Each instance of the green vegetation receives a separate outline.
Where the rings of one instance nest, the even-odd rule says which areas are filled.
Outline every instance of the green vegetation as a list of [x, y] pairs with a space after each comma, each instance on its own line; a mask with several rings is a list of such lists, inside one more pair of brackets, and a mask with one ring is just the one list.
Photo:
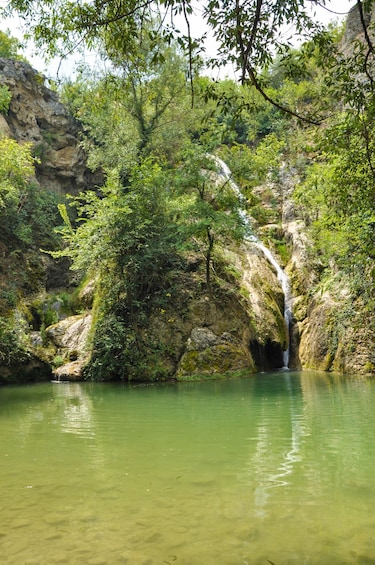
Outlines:
[[[53, 232], [59, 217], [57, 205], [62, 196], [41, 189], [34, 179], [34, 160], [31, 144], [19, 144], [14, 140], [5, 136], [0, 138], [0, 251], [1, 255], [0, 272], [0, 364], [25, 363], [30, 357], [30, 342], [27, 334], [33, 327], [33, 308], [27, 307], [23, 299], [33, 293], [44, 290], [45, 272], [39, 249], [41, 247], [59, 246], [59, 238]], [[45, 308], [45, 303], [40, 309], [38, 328], [42, 330], [53, 321], [57, 321], [56, 317], [52, 319]]]
[[19, 54], [19, 50], [20, 50], [22, 46], [20, 42], [15, 37], [11, 36], [9, 30], [5, 32], [0, 30], [0, 57], [4, 58], [15, 59], [19, 59], [24, 60], [24, 57]]
[[[93, 353], [86, 375], [94, 379], [165, 378], [165, 368], [158, 363], [163, 344], [143, 339], [150, 317], [165, 309], [165, 295], [175, 296], [177, 272], [184, 273], [190, 258], [203, 257], [204, 270], [197, 267], [199, 286], [214, 297], [221, 276], [237, 285], [235, 270], [220, 263], [222, 248], [241, 242], [246, 231], [238, 209], [245, 206], [257, 229], [270, 225], [268, 241], [286, 264], [290, 254], [281, 229], [282, 207], [287, 194], [283, 194], [282, 173], [292, 171], [299, 184], [293, 195], [299, 216], [304, 219], [312, 242], [310, 252], [316, 283], [323, 278], [343, 277], [350, 300], [368, 312], [374, 311], [374, 240], [375, 132], [374, 79], [369, 59], [374, 50], [370, 38], [357, 42], [350, 53], [341, 53], [342, 27], [321, 28], [307, 13], [308, 2], [239, 3], [230, 8], [223, 2], [207, 2], [204, 15], [219, 43], [219, 54], [212, 65], [235, 64], [240, 81], [214, 81], [204, 76], [199, 42], [178, 32], [154, 11], [158, 6], [174, 15], [183, 13], [188, 20], [192, 8], [189, 2], [102, 2], [100, 14], [93, 3], [10, 0], [9, 7], [29, 22], [36, 41], [55, 53], [82, 41], [100, 53], [110, 71], [99, 73], [82, 66], [76, 79], [63, 84], [60, 96], [82, 127], [82, 143], [89, 155], [89, 166], [105, 171], [105, 185], [80, 194], [67, 205], [55, 198], [63, 223], [50, 253], [56, 257], [68, 257], [79, 278], [95, 274], [98, 280], [94, 308], [94, 328], [91, 336]], [[51, 210], [52, 200], [38, 193], [31, 181], [33, 160], [29, 148], [4, 137], [0, 141], [0, 233], [7, 242], [17, 240], [18, 249], [48, 240], [48, 228], [58, 223]], [[354, 320], [355, 308], [347, 308], [329, 320], [333, 357], [348, 326]], [[209, 154], [217, 154], [227, 162], [245, 198], [241, 203]], [[295, 25], [304, 40], [300, 48], [291, 47], [278, 32], [284, 24]], [[4, 88], [0, 92], [0, 111], [7, 112], [10, 93]], [[39, 224], [25, 222], [24, 212], [38, 211]], [[8, 36], [0, 37], [0, 51], [15, 48]], [[367, 11], [375, 2], [366, 2]]]
[[13, 362], [21, 363], [29, 358], [29, 355], [27, 349], [27, 342], [25, 330], [16, 320], [10, 320], [0, 317], [0, 364], [10, 365]]
[[31, 154], [31, 144], [19, 145], [16, 141], [6, 137], [2, 137], [0, 141], [0, 209], [12, 207], [18, 209], [27, 189], [27, 184], [34, 171], [33, 166], [33, 158]]
[[11, 99], [11, 94], [9, 90], [6, 86], [1, 86], [0, 89], [0, 113], [7, 114], [9, 107], [9, 106]]

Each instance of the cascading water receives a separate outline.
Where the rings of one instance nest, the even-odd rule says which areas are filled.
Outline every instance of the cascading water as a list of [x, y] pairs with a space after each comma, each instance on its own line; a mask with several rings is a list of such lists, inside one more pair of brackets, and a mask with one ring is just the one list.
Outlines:
[[[271, 252], [252, 232], [250, 220], [244, 208], [240, 207], [239, 213], [247, 229], [248, 233], [245, 238], [254, 245], [256, 245], [275, 269], [284, 294], [284, 319], [289, 337], [290, 328], [292, 317], [292, 297], [290, 283], [288, 277]], [[232, 190], [239, 198], [240, 205], [245, 202], [245, 198], [241, 192], [237, 184], [233, 181], [231, 172], [226, 163], [216, 156], [212, 156], [219, 170], [219, 174], [224, 177], [226, 181], [230, 184]], [[290, 346], [288, 338], [288, 346], [283, 352], [283, 369], [289, 369]]]
[[[263, 253], [276, 270], [277, 277], [281, 285], [284, 295], [284, 318], [288, 334], [289, 335], [290, 326], [292, 317], [292, 311], [291, 309], [292, 301], [290, 285], [288, 276], [286, 274], [277, 262], [273, 256], [271, 252], [264, 244], [257, 240], [255, 240], [254, 243]], [[287, 369], [289, 367], [289, 363], [290, 349], [288, 344], [287, 349], [283, 351], [283, 361], [284, 369]], [[289, 338], [288, 341], [289, 344]]]

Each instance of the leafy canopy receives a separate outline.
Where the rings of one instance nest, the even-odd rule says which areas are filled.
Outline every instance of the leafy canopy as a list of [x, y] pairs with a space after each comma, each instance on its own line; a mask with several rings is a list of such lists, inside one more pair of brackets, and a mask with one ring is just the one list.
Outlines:
[[[83, 45], [92, 49], [100, 47], [104, 56], [111, 59], [125, 55], [127, 59], [139, 58], [139, 31], [149, 28], [150, 23], [158, 19], [163, 24], [149, 32], [149, 42], [155, 47], [150, 51], [157, 59], [160, 41], [168, 43], [175, 38], [188, 56], [188, 73], [193, 75], [195, 57], [205, 49], [201, 37], [197, 37], [190, 20], [195, 8], [194, 0], [102, 0], [73, 2], [69, 0], [9, 0], [5, 12], [9, 14], [17, 13], [26, 21], [28, 34], [53, 55], [69, 53]], [[232, 64], [239, 74], [242, 83], [250, 82], [269, 101], [273, 102], [277, 107], [285, 108], [280, 102], [272, 99], [266, 91], [266, 82], [262, 73], [271, 63], [275, 54], [282, 54], [289, 50], [297, 34], [303, 38], [319, 38], [323, 42], [327, 41], [322, 26], [317, 23], [311, 7], [323, 3], [313, 0], [298, 1], [292, 0], [206, 0], [198, 6], [206, 26], [211, 29], [218, 44], [217, 55], [209, 62], [213, 66]], [[185, 20], [186, 33], [179, 32], [181, 21]], [[290, 29], [291, 33], [285, 33], [285, 29]], [[297, 113], [285, 107], [289, 111]]]

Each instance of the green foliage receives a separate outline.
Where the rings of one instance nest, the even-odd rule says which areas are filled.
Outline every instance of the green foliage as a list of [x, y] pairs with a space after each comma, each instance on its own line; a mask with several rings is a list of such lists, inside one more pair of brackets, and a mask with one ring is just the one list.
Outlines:
[[7, 114], [9, 109], [9, 107], [11, 100], [11, 94], [7, 86], [0, 86], [0, 113]]
[[180, 232], [187, 241], [203, 254], [206, 264], [206, 283], [210, 288], [213, 255], [215, 246], [219, 242], [223, 243], [228, 239], [239, 240], [243, 237], [245, 229], [239, 213], [239, 199], [232, 187], [229, 179], [218, 172], [218, 167], [212, 156], [208, 155], [205, 148], [197, 144], [188, 143], [181, 153], [181, 163], [176, 172], [175, 183], [181, 196], [175, 201], [178, 206]]
[[373, 156], [375, 148], [375, 140], [373, 133], [374, 113], [371, 105], [366, 111], [357, 112], [348, 110], [333, 121], [319, 140], [320, 159], [307, 170], [306, 179], [296, 193], [297, 200], [303, 205], [311, 230], [317, 251], [325, 264], [335, 261], [338, 267], [349, 275], [353, 292], [357, 294], [364, 294], [371, 300], [374, 277], [374, 235], [375, 221], [374, 207], [375, 195], [375, 170], [373, 164]]
[[99, 167], [110, 169], [118, 167], [125, 175], [137, 160], [137, 150], [139, 143], [139, 136], [136, 123], [126, 108], [126, 96], [123, 89], [108, 79], [96, 79], [87, 69], [83, 69], [74, 83], [69, 82], [64, 85], [62, 93], [62, 99], [83, 127], [83, 145], [89, 156], [88, 166], [94, 170]]
[[[146, 359], [149, 364], [153, 347], [144, 343], [140, 337], [141, 329], [147, 325], [148, 316], [168, 287], [168, 274], [178, 260], [176, 252], [179, 238], [176, 225], [171, 223], [166, 204], [165, 175], [162, 169], [151, 160], [146, 160], [129, 173], [127, 186], [122, 186], [116, 171], [112, 171], [100, 193], [89, 192], [82, 194], [73, 201], [78, 213], [78, 224], [73, 230], [69, 221], [62, 230], [62, 234], [69, 247], [53, 255], [66, 255], [72, 258], [72, 268], [81, 272], [93, 270], [100, 275], [100, 300], [96, 312], [95, 332], [93, 336], [94, 353], [89, 371], [89, 378], [100, 379], [114, 377], [124, 379], [139, 378], [146, 369]], [[63, 215], [67, 221], [66, 211], [62, 207]]]
[[9, 365], [14, 362], [21, 363], [29, 357], [25, 346], [25, 336], [23, 332], [23, 328], [15, 322], [4, 317], [0, 317], [0, 364], [5, 365]]
[[160, 252], [160, 257], [168, 255], [173, 238], [170, 233], [174, 226], [169, 227], [165, 207], [165, 195], [160, 188], [163, 178], [163, 173], [160, 167], [147, 159], [143, 164], [135, 167], [129, 175], [129, 184], [125, 188], [121, 185], [116, 171], [111, 171], [108, 175], [106, 184], [99, 193], [91, 191], [80, 194], [72, 203], [77, 209], [79, 217], [78, 226], [73, 232], [70, 224], [65, 224], [62, 234], [69, 246], [62, 254], [66, 254], [73, 259], [73, 269], [85, 271], [91, 267], [105, 270], [115, 268], [130, 279], [143, 279], [145, 266], [149, 261], [155, 269], [157, 256]]
[[1, 236], [7, 243], [9, 249], [26, 248], [31, 248], [38, 249], [39, 247], [58, 248], [60, 244], [58, 235], [54, 233], [54, 229], [59, 223], [59, 216], [57, 206], [60, 200], [64, 198], [63, 196], [40, 188], [37, 184], [31, 183], [22, 194], [18, 202], [8, 201], [8, 206], [0, 211], [0, 218], [1, 222], [0, 231]]
[[[187, 56], [186, 68], [191, 80], [197, 73], [200, 53], [204, 50], [202, 38], [193, 39], [189, 20], [194, 11], [190, 1], [176, 0], [170, 3], [163, 0], [156, 2], [136, 0], [105, 0], [98, 6], [87, 1], [73, 3], [69, 0], [10, 0], [5, 14], [17, 13], [28, 22], [30, 32], [37, 44], [47, 48], [50, 54], [71, 52], [79, 46], [99, 49], [104, 58], [119, 66], [129, 61], [134, 67], [144, 71], [146, 62], [151, 75], [155, 65], [163, 63], [165, 58], [162, 46], [169, 44], [177, 39], [180, 48]], [[310, 9], [310, 2], [290, 0], [276, 0], [272, 2], [239, 2], [229, 6], [224, 0], [206, 0], [201, 7], [201, 14], [205, 23], [212, 31], [218, 46], [218, 55], [209, 62], [213, 67], [230, 64], [238, 71], [242, 84], [251, 83], [261, 96], [276, 107], [298, 115], [295, 109], [284, 106], [280, 100], [273, 100], [266, 88], [270, 81], [264, 71], [271, 66], [274, 52], [282, 54], [291, 47], [292, 37], [285, 33], [285, 29], [293, 29], [293, 37], [297, 31], [299, 37], [315, 38], [319, 45], [326, 46], [330, 44], [321, 26], [315, 19]], [[180, 32], [175, 17], [178, 13], [189, 22], [187, 35]], [[145, 60], [142, 50], [144, 45], [150, 56]], [[163, 101], [159, 106], [159, 111], [163, 106]]]
[[285, 149], [285, 141], [274, 133], [271, 133], [263, 138], [255, 147], [251, 148], [244, 145], [240, 145], [236, 144], [229, 148], [224, 148], [222, 151], [223, 158], [227, 161], [236, 179], [242, 186], [247, 187], [256, 186], [266, 181], [277, 181], [278, 179], [284, 149]]
[[11, 36], [9, 31], [4, 32], [0, 30], [0, 57], [12, 59], [25, 59], [18, 53], [22, 46], [20, 42], [15, 38]]
[[82, 123], [85, 132], [83, 142], [84, 146], [89, 152], [89, 165], [93, 168], [100, 166], [106, 169], [118, 168], [121, 178], [125, 179], [128, 172], [140, 159], [152, 155], [157, 156], [160, 161], [167, 159], [171, 162], [191, 130], [197, 127], [202, 110], [192, 109], [189, 87], [185, 75], [185, 62], [175, 43], [167, 46], [153, 38], [153, 24], [150, 23], [146, 28], [141, 30], [137, 43], [137, 56], [115, 51], [108, 46], [108, 55], [114, 68], [113, 73], [102, 76], [96, 76], [87, 69], [82, 69], [77, 82], [66, 84], [63, 89], [63, 98], [75, 116]]
[[20, 204], [20, 200], [23, 195], [22, 192], [26, 190], [28, 181], [34, 172], [33, 165], [34, 160], [31, 154], [31, 144], [19, 144], [13, 139], [6, 137], [0, 137], [0, 211], [7, 206], [16, 207]]
[[31, 144], [19, 144], [14, 140], [3, 136], [0, 140], [0, 236], [7, 241], [10, 247], [17, 246], [16, 242], [29, 245], [35, 244], [44, 245], [47, 240], [51, 243], [51, 229], [55, 223], [56, 215], [56, 197], [47, 191], [42, 191], [31, 179], [34, 173], [34, 159], [31, 153]]
[[49, 293], [51, 294], [42, 293], [32, 300], [28, 305], [28, 310], [27, 315], [30, 326], [34, 331], [41, 331], [43, 339], [46, 339], [46, 335], [45, 331], [47, 327], [56, 323], [64, 317], [74, 315], [76, 312], [76, 298], [74, 293], [62, 292], [57, 293]]
[[131, 381], [136, 380], [147, 381], [162, 380], [166, 375], [165, 369], [160, 362], [160, 345], [151, 343], [144, 344], [137, 333], [137, 329], [130, 325], [120, 316], [113, 314], [108, 314], [101, 319], [96, 326], [93, 344], [93, 354], [85, 376], [87, 380], [105, 381], [122, 380]]
[[55, 369], [63, 365], [64, 363], [64, 359], [62, 356], [58, 355], [57, 355], [53, 358], [52, 363], [52, 365]]

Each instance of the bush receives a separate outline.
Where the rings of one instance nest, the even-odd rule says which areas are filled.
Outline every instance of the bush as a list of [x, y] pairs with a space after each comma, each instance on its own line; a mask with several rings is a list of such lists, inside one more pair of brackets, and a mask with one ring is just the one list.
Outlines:
[[22, 342], [22, 332], [21, 328], [18, 328], [9, 320], [0, 316], [0, 364], [10, 365], [13, 362], [21, 362], [27, 359], [29, 355]]
[[4, 86], [0, 86], [0, 113], [7, 114], [8, 112], [11, 99], [11, 93], [8, 88], [8, 87]]

